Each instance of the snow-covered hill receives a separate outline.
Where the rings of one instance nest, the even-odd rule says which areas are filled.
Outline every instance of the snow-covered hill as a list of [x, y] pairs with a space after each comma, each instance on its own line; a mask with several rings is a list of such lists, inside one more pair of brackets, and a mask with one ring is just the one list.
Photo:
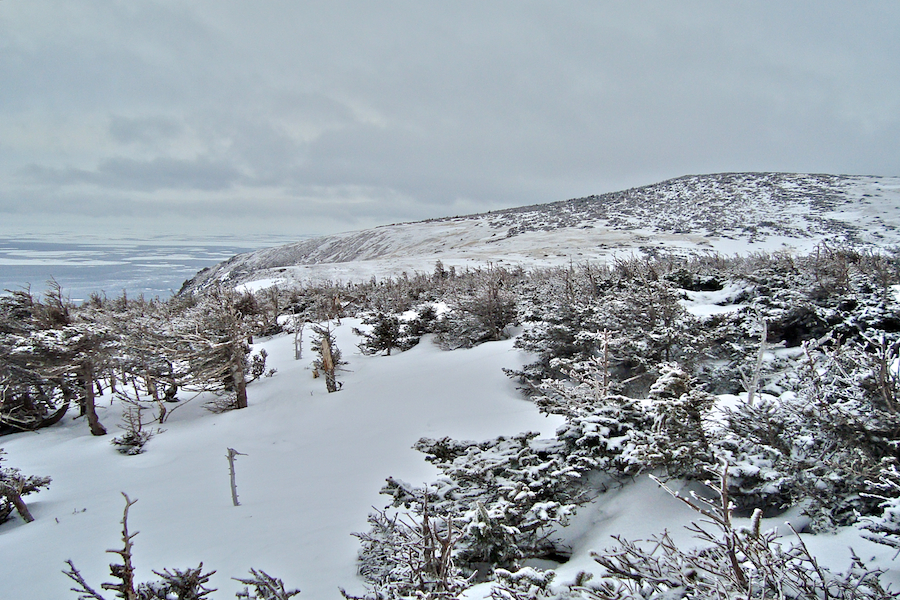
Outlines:
[[215, 281], [272, 283], [295, 280], [358, 280], [373, 275], [396, 275], [403, 271], [430, 271], [437, 258], [448, 266], [477, 266], [492, 262], [530, 266], [607, 259], [615, 255], [669, 251], [714, 251], [729, 255], [749, 251], [785, 247], [806, 251], [823, 241], [885, 247], [900, 244], [900, 177], [851, 176], [771, 173], [732, 173], [683, 177], [625, 191], [488, 213], [385, 226], [373, 229], [332, 235], [239, 255], [197, 275], [185, 285], [186, 290], [205, 286]]

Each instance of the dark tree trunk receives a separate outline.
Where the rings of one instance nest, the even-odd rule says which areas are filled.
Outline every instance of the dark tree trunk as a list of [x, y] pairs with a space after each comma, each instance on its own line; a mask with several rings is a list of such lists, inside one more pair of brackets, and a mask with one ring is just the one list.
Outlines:
[[106, 435], [107, 431], [100, 421], [96, 411], [94, 389], [94, 375], [92, 362], [85, 362], [82, 367], [82, 377], [84, 381], [84, 398], [83, 407], [92, 435], [99, 436]]
[[246, 382], [243, 367], [243, 348], [240, 345], [232, 350], [232, 355], [230, 363], [230, 378], [232, 381], [235, 394], [235, 407], [238, 409], [246, 408], [248, 404], [246, 389]]
[[5, 484], [0, 484], [0, 497], [5, 497], [15, 508], [24, 521], [29, 523], [35, 520], [29, 511], [18, 490], [12, 486]]

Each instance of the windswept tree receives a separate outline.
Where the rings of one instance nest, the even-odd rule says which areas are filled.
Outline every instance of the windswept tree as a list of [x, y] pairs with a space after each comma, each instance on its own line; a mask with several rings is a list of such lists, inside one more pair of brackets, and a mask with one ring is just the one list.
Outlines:
[[51, 478], [44, 476], [25, 476], [16, 468], [2, 466], [5, 452], [0, 447], [0, 523], [6, 522], [13, 510], [17, 511], [24, 521], [31, 523], [34, 519], [22, 497], [49, 486]]
[[227, 394], [230, 399], [226, 408], [242, 409], [248, 406], [246, 389], [249, 347], [252, 336], [252, 325], [249, 314], [247, 297], [229, 288], [217, 287], [200, 296], [187, 300], [189, 305], [172, 321], [172, 333], [176, 339], [177, 351], [175, 355], [177, 360], [185, 363], [186, 385], [198, 390]]
[[68, 407], [69, 397], [63, 391], [61, 379], [49, 377], [38, 369], [34, 357], [34, 345], [31, 337], [42, 329], [37, 314], [40, 309], [38, 300], [34, 298], [29, 290], [12, 291], [8, 296], [0, 296], [0, 432], [38, 429], [60, 419]]
[[99, 375], [107, 368], [116, 344], [116, 337], [104, 321], [90, 311], [73, 312], [71, 304], [64, 298], [58, 285], [52, 282], [50, 291], [42, 299], [35, 299], [26, 291], [5, 302], [0, 349], [4, 365], [0, 371], [0, 385], [4, 386], [2, 398], [5, 425], [23, 429], [32, 429], [46, 424], [48, 409], [52, 411], [51, 421], [59, 420], [72, 400], [76, 400], [94, 435], [105, 435], [106, 429], [100, 422], [95, 405], [96, 385]]
[[178, 315], [183, 306], [176, 302], [145, 301], [142, 297], [131, 301], [117, 302], [108, 316], [120, 332], [122, 350], [116, 358], [116, 371], [121, 373], [121, 387], [116, 391], [119, 397], [140, 405], [148, 403], [156, 406], [157, 420], [164, 423], [169, 411], [166, 404], [178, 401], [177, 394], [182, 385], [186, 385], [190, 377], [188, 362], [182, 358], [184, 343], [180, 348], [177, 333]]

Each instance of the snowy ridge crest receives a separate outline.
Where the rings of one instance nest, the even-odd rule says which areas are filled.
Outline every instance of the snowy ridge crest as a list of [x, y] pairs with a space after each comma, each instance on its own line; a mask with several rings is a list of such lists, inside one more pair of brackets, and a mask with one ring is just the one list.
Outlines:
[[724, 173], [686, 176], [628, 190], [494, 212], [392, 225], [320, 237], [240, 255], [202, 272], [186, 283], [183, 290], [200, 289], [218, 281], [238, 284], [252, 281], [348, 275], [339, 265], [362, 261], [372, 262], [373, 272], [397, 273], [402, 270], [425, 270], [438, 259], [452, 265], [485, 265], [497, 256], [525, 265], [544, 265], [590, 260], [604, 260], [621, 253], [653, 254], [656, 249], [742, 253], [775, 244], [805, 252], [822, 242], [868, 247], [884, 247], [900, 244], [900, 177], [854, 176], [819, 174], [756, 173]]

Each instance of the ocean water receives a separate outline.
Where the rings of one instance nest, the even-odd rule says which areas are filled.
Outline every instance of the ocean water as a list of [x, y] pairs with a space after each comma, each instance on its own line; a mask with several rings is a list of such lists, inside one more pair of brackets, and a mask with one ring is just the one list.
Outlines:
[[166, 298], [178, 292], [183, 283], [203, 268], [212, 266], [237, 254], [261, 248], [297, 241], [298, 237], [249, 240], [234, 240], [215, 238], [188, 240], [157, 238], [102, 241], [96, 239], [59, 241], [35, 237], [24, 239], [0, 236], [0, 295], [6, 290], [17, 290], [29, 287], [36, 295], [47, 290], [49, 281], [54, 280], [62, 286], [63, 294], [76, 303], [86, 300], [94, 292], [117, 298], [125, 290], [129, 296], [137, 296]]

